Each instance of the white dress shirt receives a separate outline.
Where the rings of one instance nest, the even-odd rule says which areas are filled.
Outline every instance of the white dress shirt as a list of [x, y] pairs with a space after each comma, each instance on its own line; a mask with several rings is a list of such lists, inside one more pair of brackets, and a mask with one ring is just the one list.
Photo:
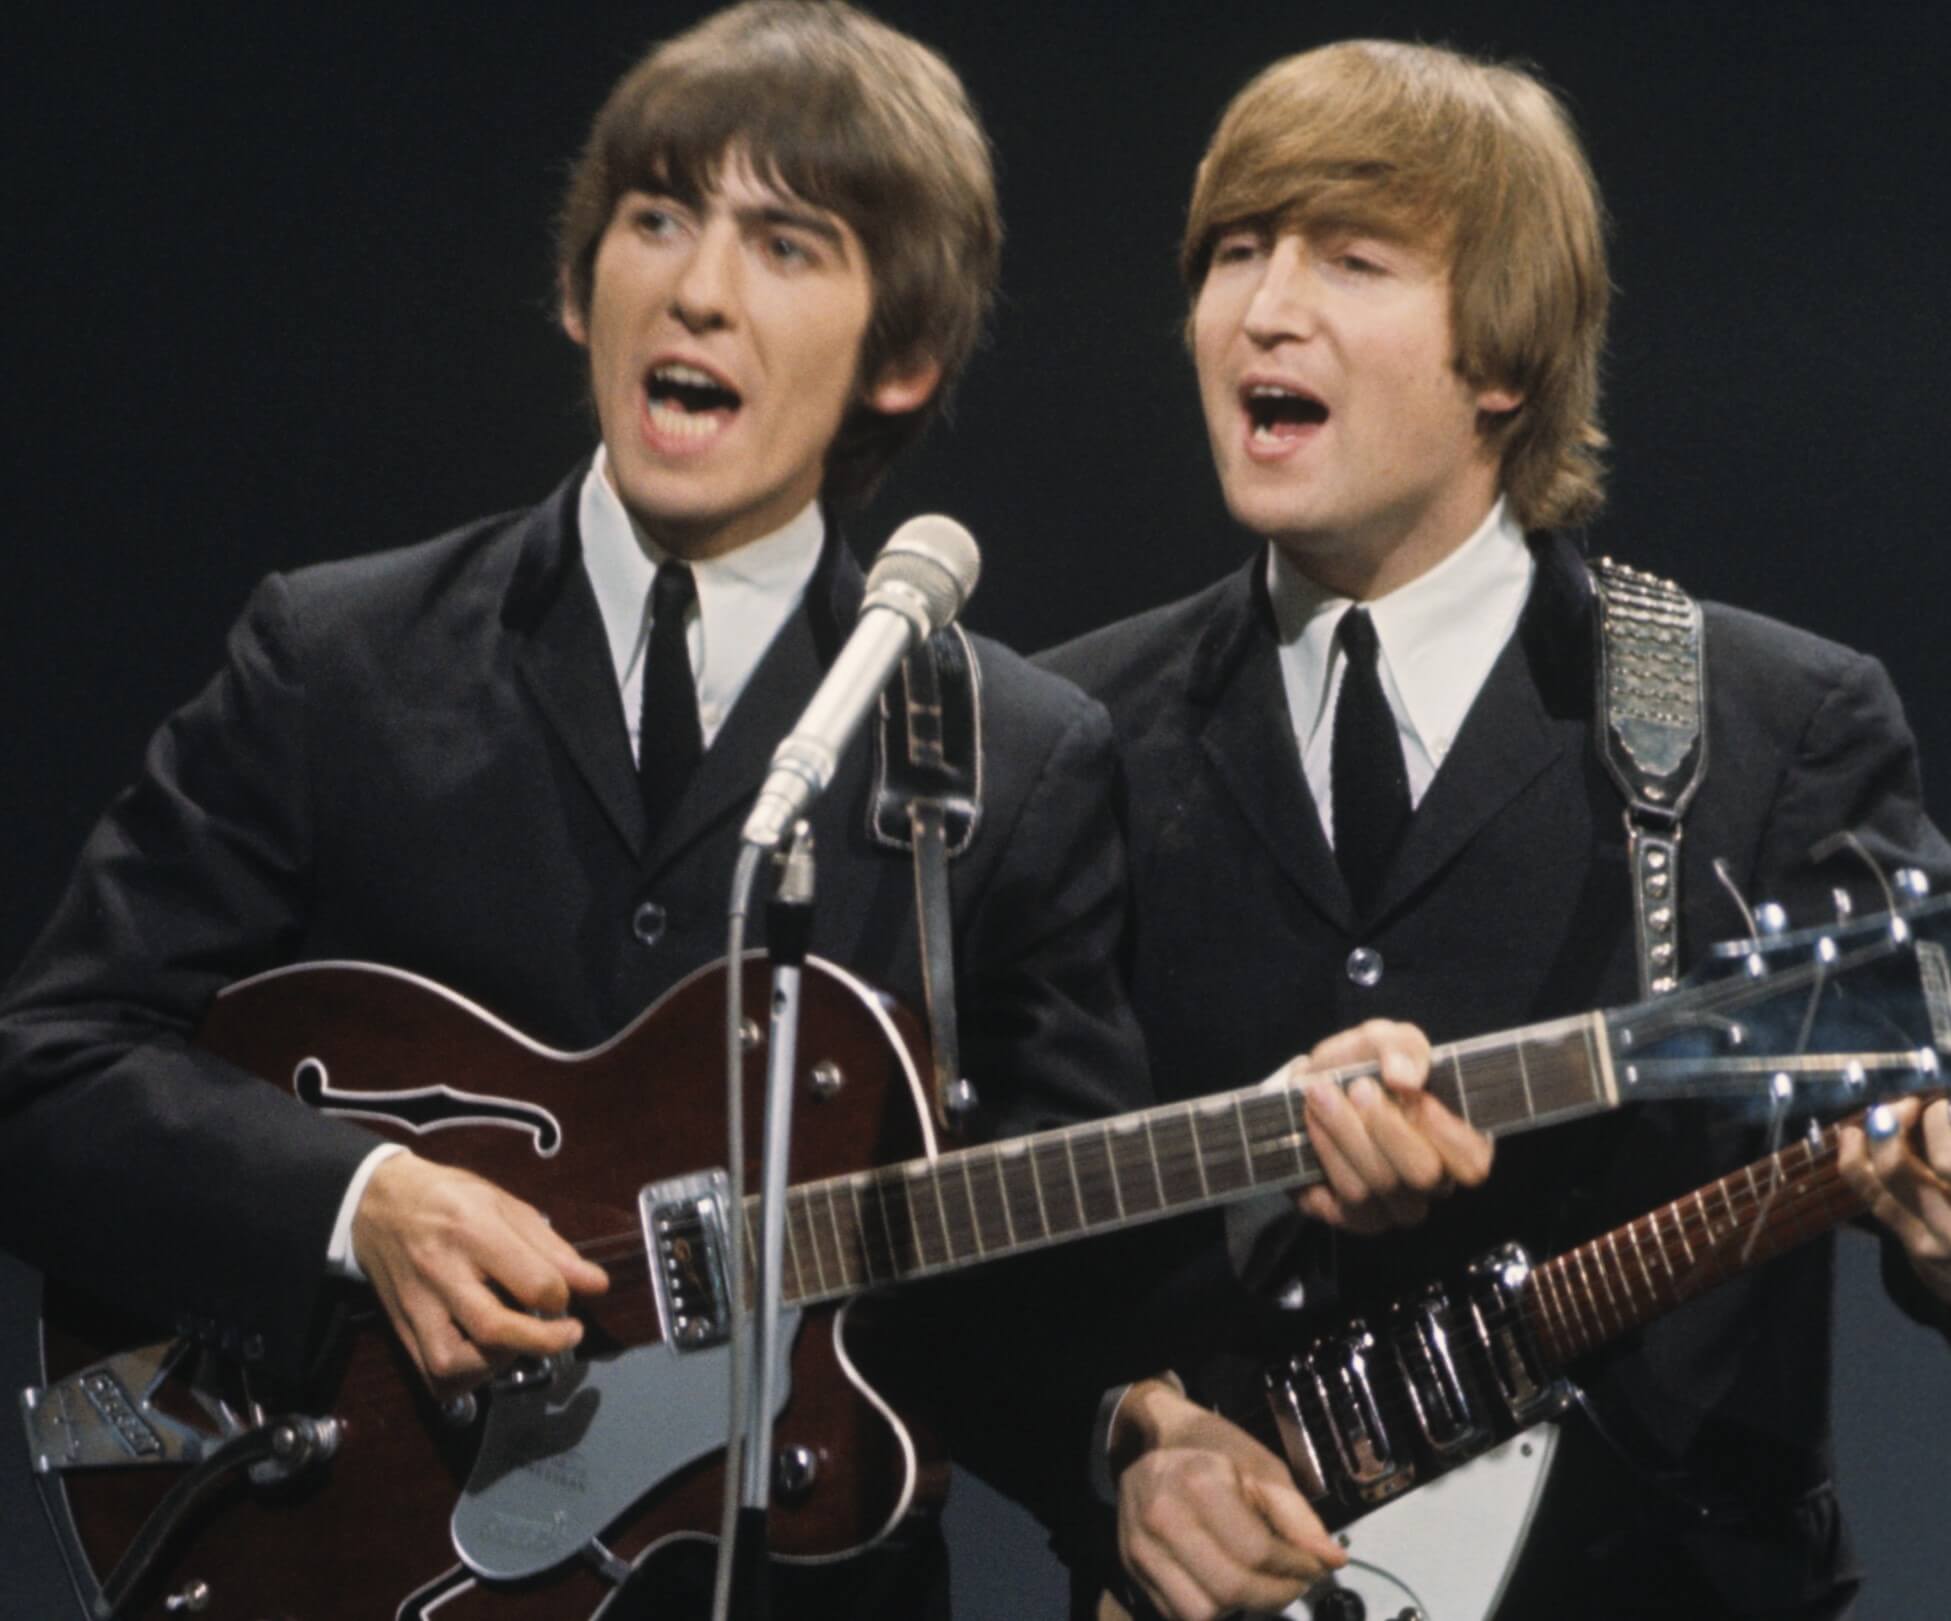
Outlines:
[[[1412, 807], [1420, 803], [1498, 657], [1515, 629], [1530, 590], [1536, 564], [1501, 496], [1473, 535], [1433, 569], [1396, 590], [1364, 604], [1378, 636], [1378, 676], [1401, 739]], [[1332, 753], [1334, 713], [1347, 661], [1335, 636], [1342, 616], [1355, 602], [1322, 590], [1276, 546], [1269, 548], [1268, 586], [1278, 633], [1281, 672], [1305, 776], [1329, 843], [1333, 842]]]
[[[698, 593], [687, 636], [704, 745], [709, 748], [776, 634], [799, 608], [824, 544], [824, 522], [817, 503], [810, 503], [781, 529], [721, 556], [690, 564]], [[650, 588], [658, 566], [670, 557], [630, 516], [607, 478], [607, 456], [600, 447], [581, 489], [578, 516], [585, 567], [599, 606], [628, 725], [633, 756], [638, 754], [643, 666], [650, 641]]]
[[[778, 530], [718, 558], [690, 564], [696, 585], [696, 612], [689, 623], [687, 640], [698, 697], [702, 743], [709, 748], [775, 636], [800, 606], [824, 544], [824, 520], [815, 501]], [[578, 514], [584, 567], [595, 594], [623, 704], [633, 758], [638, 757], [643, 666], [650, 633], [650, 592], [656, 569], [669, 556], [631, 518], [607, 477], [607, 457], [600, 445], [580, 491]], [[353, 1216], [375, 1169], [404, 1146], [386, 1143], [372, 1150], [355, 1171], [343, 1198], [327, 1251], [327, 1271], [342, 1278], [365, 1281], [350, 1240]]]

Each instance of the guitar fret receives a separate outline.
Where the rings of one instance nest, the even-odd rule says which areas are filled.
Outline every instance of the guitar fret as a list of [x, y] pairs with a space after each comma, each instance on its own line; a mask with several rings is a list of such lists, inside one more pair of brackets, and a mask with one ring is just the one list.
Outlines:
[[1524, 1106], [1527, 1118], [1535, 1118], [1538, 1112], [1526, 1062], [1523, 1053], [1523, 1046], [1520, 1041], [1517, 1048], [1519, 1078], [1524, 1098]]
[[1121, 1208], [1130, 1215], [1143, 1216], [1163, 1208], [1162, 1190], [1158, 1189], [1149, 1143], [1138, 1124], [1127, 1121], [1110, 1123], [1107, 1127], [1107, 1141]]
[[1314, 1168], [1307, 1163], [1306, 1153], [1307, 1137], [1295, 1102], [1297, 1087], [1284, 1086], [1280, 1092], [1285, 1103], [1293, 1154], [1297, 1170], [1308, 1171]]
[[1168, 1205], [1150, 1116], [1146, 1114], [1143, 1118], [1143, 1125], [1147, 1141], [1149, 1157], [1158, 1194], [1158, 1208], [1163, 1209]]
[[[938, 1196], [932, 1199], [928, 1195], [933, 1189], [934, 1178], [931, 1168], [925, 1162], [912, 1165], [908, 1172], [904, 1195], [914, 1232], [918, 1270], [926, 1271], [951, 1260], [946, 1231], [942, 1221]], [[935, 1210], [936, 1231], [939, 1236], [940, 1263], [936, 1262], [929, 1254], [928, 1232], [924, 1214], [932, 1205]]]
[[971, 1226], [978, 1258], [987, 1255], [987, 1249], [982, 1236], [980, 1215], [971, 1176], [969, 1159], [964, 1155], [960, 1160], [963, 1177], [965, 1196], [969, 1211]]
[[1079, 1230], [1086, 1230], [1093, 1224], [1084, 1206], [1083, 1182], [1077, 1163], [1074, 1146], [1074, 1137], [1071, 1131], [1066, 1130], [1061, 1134], [1067, 1163], [1069, 1167], [1073, 1200], [1077, 1212]]
[[1042, 1184], [1041, 1174], [1037, 1166], [1034, 1146], [1026, 1148], [1025, 1155], [1032, 1175], [1040, 1221], [1045, 1237], [1050, 1237], [1052, 1233], [1047, 1204]]
[[843, 1285], [853, 1284], [862, 1281], [850, 1275], [848, 1262], [854, 1257], [855, 1245], [850, 1242], [841, 1222], [839, 1207], [835, 1204], [833, 1184], [830, 1179], [824, 1185], [828, 1216], [834, 1234], [839, 1273]]
[[1539, 1269], [1537, 1276], [1545, 1281], [1545, 1288], [1560, 1325], [1561, 1343], [1567, 1359], [1578, 1351], [1584, 1338], [1582, 1327], [1572, 1307], [1573, 1299], [1568, 1268], [1561, 1261]]
[[998, 1168], [1005, 1195], [1010, 1227], [1019, 1242], [1037, 1242], [1048, 1237], [1048, 1229], [1043, 1217], [1041, 1194], [1036, 1182], [1035, 1169], [1021, 1140], [1001, 1145], [998, 1150]]
[[1007, 1191], [1003, 1182], [1000, 1158], [994, 1146], [984, 1149], [967, 1151], [964, 1157], [964, 1178], [969, 1194], [979, 1247], [984, 1255], [1005, 1254], [1015, 1249], [1015, 1237], [1009, 1214]]
[[957, 1259], [948, 1217], [946, 1201], [942, 1191], [939, 1166], [930, 1166], [929, 1182], [933, 1192], [941, 1227], [945, 1264], [952, 1263]]
[[1158, 1167], [1166, 1208], [1183, 1208], [1199, 1202], [1205, 1195], [1203, 1177], [1197, 1168], [1196, 1149], [1190, 1142], [1191, 1128], [1189, 1112], [1181, 1106], [1148, 1122], [1155, 1142], [1155, 1163]]
[[1097, 1122], [1076, 1125], [1066, 1134], [1073, 1174], [1077, 1178], [1081, 1207], [1087, 1216], [1086, 1225], [1092, 1227], [1115, 1225], [1123, 1219], [1124, 1212], [1111, 1153], [1107, 1128]]
[[1187, 1113], [1186, 1120], [1193, 1159], [1198, 1176], [1202, 1197], [1210, 1198], [1211, 1188], [1207, 1178], [1204, 1159], [1199, 1142], [1198, 1117], [1196, 1113]]
[[1199, 1103], [1195, 1117], [1195, 1137], [1201, 1141], [1203, 1167], [1207, 1180], [1207, 1192], [1224, 1195], [1252, 1186], [1250, 1158], [1234, 1124], [1237, 1105], [1234, 1099], [1221, 1095]]
[[1618, 1244], [1618, 1233], [1616, 1229], [1608, 1235], [1611, 1249], [1611, 1273], [1618, 1282], [1625, 1301], [1625, 1309], [1629, 1322], [1638, 1322], [1640, 1313], [1637, 1302], [1633, 1294], [1629, 1273], [1620, 1256]]
[[[912, 1223], [906, 1218], [908, 1208], [904, 1200], [902, 1207], [904, 1219], [897, 1224], [888, 1206], [889, 1178], [885, 1172], [876, 1172], [872, 1178], [886, 1236], [892, 1276], [899, 1279], [915, 1269], [916, 1243]], [[901, 1242], [905, 1238], [907, 1251], [904, 1257]]]
[[1582, 1289], [1594, 1322], [1602, 1338], [1605, 1330], [1605, 1323], [1600, 1311], [1600, 1305], [1597, 1293], [1592, 1288], [1587, 1261], [1587, 1246], [1580, 1246], [1573, 1254]]
[[1629, 1223], [1626, 1229], [1635, 1259], [1646, 1281], [1649, 1298], [1657, 1305], [1660, 1298], [1655, 1280], [1647, 1264], [1639, 1233], [1640, 1222]]
[[[1081, 1218], [1074, 1173], [1070, 1168], [1067, 1137], [1060, 1133], [1031, 1146], [1030, 1155], [1045, 1201], [1045, 1219], [1052, 1238], [1082, 1231], [1082, 1219], [1073, 1219], [1073, 1211]], [[1066, 1182], [1070, 1197], [1065, 1199]]]
[[[873, 1231], [862, 1202], [861, 1192], [862, 1176], [857, 1174], [848, 1177], [847, 1181], [856, 1229], [860, 1236], [860, 1254], [866, 1281], [872, 1283], [887, 1282], [892, 1276], [891, 1268], [875, 1257]], [[882, 1233], [882, 1257], [887, 1257], [886, 1236]]]
[[991, 1168], [995, 1179], [997, 1191], [997, 1202], [1002, 1212], [1006, 1242], [1009, 1248], [1014, 1249], [1020, 1243], [1010, 1207], [1011, 1200], [1004, 1173], [1004, 1162], [1000, 1148], [992, 1146], [990, 1150]]
[[817, 1239], [817, 1230], [814, 1224], [804, 1195], [800, 1194], [789, 1199], [788, 1222], [794, 1224], [795, 1218], [804, 1225], [806, 1245], [813, 1258], [818, 1294], [828, 1293], [829, 1286], [825, 1267]]
[[1675, 1235], [1680, 1244], [1689, 1273], [1694, 1269], [1696, 1262], [1693, 1250], [1687, 1236], [1684, 1212], [1680, 1201], [1675, 1201], [1667, 1207], [1674, 1220]]
[[1099, 1127], [1100, 1143], [1104, 1156], [1118, 1220], [1121, 1224], [1129, 1219], [1122, 1190], [1114, 1149], [1114, 1141], [1110, 1126]]

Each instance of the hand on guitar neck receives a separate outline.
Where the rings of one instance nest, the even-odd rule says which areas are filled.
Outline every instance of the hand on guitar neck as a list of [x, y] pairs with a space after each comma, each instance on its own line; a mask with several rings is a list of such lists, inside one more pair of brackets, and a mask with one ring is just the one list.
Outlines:
[[1306, 1087], [1305, 1127], [1326, 1179], [1297, 1196], [1301, 1211], [1330, 1225], [1367, 1235], [1421, 1223], [1433, 1200], [1482, 1183], [1489, 1174], [1494, 1146], [1492, 1139], [1467, 1124], [1425, 1089], [1432, 1055], [1427, 1037], [1413, 1025], [1378, 1018], [1324, 1040], [1284, 1073], [1291, 1074], [1373, 1064], [1382, 1083], [1364, 1076], [1342, 1087], [1327, 1079]]
[[543, 1358], [570, 1349], [582, 1339], [582, 1323], [566, 1314], [573, 1295], [597, 1295], [608, 1289], [608, 1274], [576, 1253], [535, 1208], [473, 1173], [406, 1153], [395, 1154], [376, 1167], [352, 1220], [354, 1253], [414, 1363], [434, 1394], [446, 1400], [474, 1388], [521, 1357]]
[[1920, 1280], [1939, 1300], [1951, 1303], [1951, 1102], [1912, 1097], [1890, 1102], [1871, 1112], [1871, 1124], [1889, 1128], [1878, 1132], [1851, 1123], [1840, 1130], [1838, 1170], [1872, 1215], [1901, 1241]]

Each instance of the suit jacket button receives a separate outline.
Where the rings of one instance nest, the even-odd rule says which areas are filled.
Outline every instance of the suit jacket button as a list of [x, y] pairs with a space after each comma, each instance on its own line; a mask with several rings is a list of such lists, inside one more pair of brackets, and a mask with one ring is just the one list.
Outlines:
[[1383, 960], [1379, 953], [1369, 947], [1359, 947], [1351, 951], [1346, 961], [1345, 969], [1348, 979], [1357, 986], [1364, 989], [1374, 988], [1383, 978], [1384, 967]]
[[667, 924], [667, 916], [664, 907], [653, 901], [644, 901], [635, 908], [631, 921], [631, 930], [636, 940], [646, 947], [656, 945], [663, 937]]

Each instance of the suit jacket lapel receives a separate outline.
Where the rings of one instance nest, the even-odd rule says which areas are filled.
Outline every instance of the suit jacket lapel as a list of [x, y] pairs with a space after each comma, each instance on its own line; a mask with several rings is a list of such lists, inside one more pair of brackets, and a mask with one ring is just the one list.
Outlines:
[[645, 831], [644, 812], [620, 697], [597, 604], [581, 560], [581, 547], [575, 516], [586, 463], [528, 517], [515, 573], [504, 599], [503, 622], [517, 638], [514, 664], [542, 713], [619, 835], [634, 854], [641, 854]]
[[1502, 809], [1555, 761], [1566, 747], [1567, 732], [1553, 718], [1589, 710], [1589, 691], [1577, 690], [1588, 641], [1583, 571], [1568, 543], [1548, 538], [1536, 545], [1539, 567], [1519, 627], [1498, 658], [1415, 815], [1376, 901], [1378, 923], [1435, 877]]
[[862, 574], [829, 520], [827, 542], [799, 610], [788, 619], [769, 646], [717, 737], [713, 740], [686, 789], [645, 854], [651, 871], [663, 868], [728, 815], [745, 811], [761, 785], [773, 752], [795, 722], [839, 650], [843, 630], [857, 617], [864, 590]]
[[1209, 707], [1199, 739], [1207, 759], [1276, 863], [1316, 909], [1344, 930], [1353, 923], [1350, 899], [1303, 774], [1279, 667], [1271, 610], [1265, 595], [1265, 553], [1257, 552], [1245, 570], [1236, 575], [1195, 650], [1190, 693], [1195, 709]]

